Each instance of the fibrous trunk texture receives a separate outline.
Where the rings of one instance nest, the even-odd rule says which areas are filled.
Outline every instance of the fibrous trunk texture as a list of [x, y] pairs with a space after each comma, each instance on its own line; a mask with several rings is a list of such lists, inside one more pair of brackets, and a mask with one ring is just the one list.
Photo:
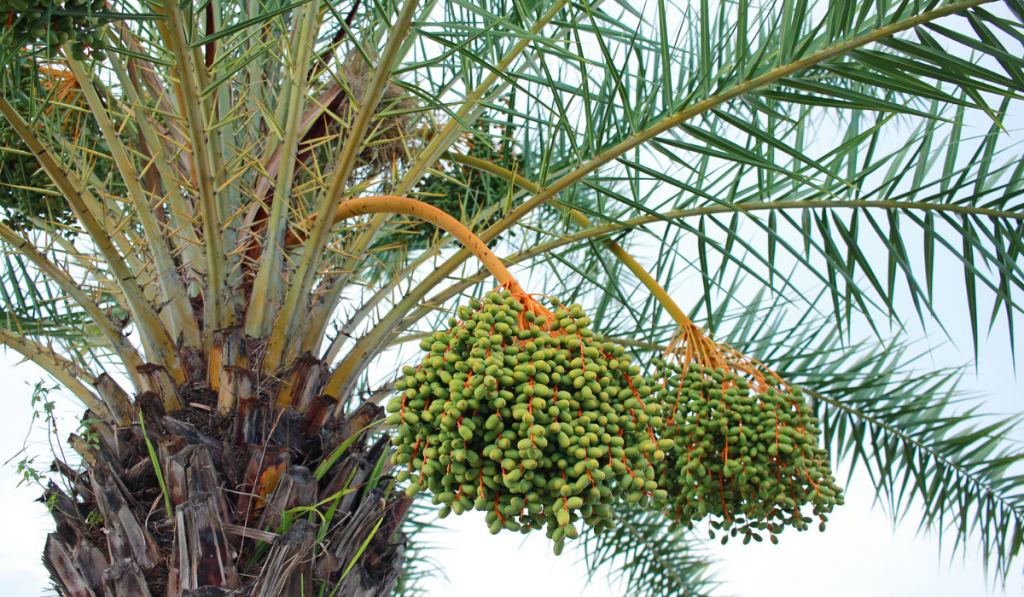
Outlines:
[[[286, 597], [307, 595], [382, 597], [390, 594], [399, 578], [406, 539], [398, 529], [412, 501], [402, 492], [393, 492], [386, 435], [371, 436], [369, 428], [381, 419], [382, 409], [372, 402], [363, 403], [342, 418], [332, 417], [338, 399], [321, 393], [325, 365], [309, 355], [300, 356], [279, 383], [256, 383], [233, 329], [217, 335], [224, 351], [217, 350], [205, 371], [193, 371], [191, 381], [177, 388], [160, 366], [140, 366], [141, 392], [132, 398], [107, 376], [97, 382], [107, 412], [85, 412], [89, 432], [70, 437], [70, 445], [81, 455], [82, 468], [76, 471], [58, 459], [52, 467], [67, 483], [50, 483], [44, 497], [57, 527], [47, 538], [43, 559], [58, 593], [67, 597], [210, 596]], [[290, 400], [270, 399], [286, 393]]]

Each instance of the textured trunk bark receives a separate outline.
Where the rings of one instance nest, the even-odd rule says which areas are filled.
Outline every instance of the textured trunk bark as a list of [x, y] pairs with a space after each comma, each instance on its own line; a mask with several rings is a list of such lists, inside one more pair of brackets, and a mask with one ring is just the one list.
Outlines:
[[[287, 597], [318, 594], [366, 597], [383, 597], [391, 593], [402, 569], [405, 537], [398, 531], [412, 501], [401, 492], [392, 492], [386, 435], [369, 442], [367, 426], [382, 418], [382, 408], [367, 401], [342, 419], [331, 419], [338, 400], [318, 393], [324, 381], [324, 364], [303, 354], [285, 377], [293, 406], [280, 408], [256, 387], [239, 329], [217, 333], [209, 370], [195, 372], [193, 381], [175, 388], [163, 368], [148, 366], [139, 369], [145, 388], [133, 399], [106, 376], [99, 385], [107, 413], [85, 415], [93, 420], [88, 438], [73, 435], [69, 442], [82, 457], [83, 469], [76, 472], [59, 460], [52, 467], [68, 481], [66, 491], [51, 483], [45, 495], [57, 527], [47, 538], [43, 560], [59, 593], [69, 597], [249, 597]], [[314, 472], [349, 439], [351, 443], [319, 479]]]

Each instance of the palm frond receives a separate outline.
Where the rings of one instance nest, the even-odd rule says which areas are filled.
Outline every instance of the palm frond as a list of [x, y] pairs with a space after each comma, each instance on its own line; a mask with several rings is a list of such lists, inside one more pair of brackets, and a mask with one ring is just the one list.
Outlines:
[[[613, 242], [631, 252], [672, 297], [685, 297], [689, 316], [811, 391], [833, 452], [869, 472], [879, 498], [898, 519], [912, 502], [924, 504], [923, 526], [953, 537], [957, 548], [974, 542], [1004, 579], [1022, 540], [1017, 450], [1006, 438], [1017, 419], [982, 415], [959, 389], [959, 370], [928, 371], [900, 330], [916, 317], [927, 330], [948, 325], [941, 301], [951, 291], [963, 293], [976, 354], [984, 332], [1013, 328], [1024, 287], [1024, 162], [1014, 118], [1024, 98], [1024, 35], [1018, 1], [944, 0], [910, 3], [785, 0], [633, 4], [582, 0], [503, 0], [318, 3], [253, 1], [135, 5], [113, 2], [118, 19], [88, 35], [95, 60], [25, 37], [1, 68], [0, 205], [4, 210], [0, 321], [5, 340], [66, 378], [124, 372], [142, 393], [140, 364], [167, 370], [177, 388], [220, 384], [224, 337], [244, 329], [245, 359], [263, 397], [300, 385], [295, 364], [317, 362], [309, 389], [341, 416], [365, 400], [379, 403], [414, 338], [443, 325], [457, 299], [489, 290], [489, 277], [445, 236], [385, 214], [335, 221], [341, 200], [393, 194], [427, 197], [481, 237], [530, 291], [586, 302], [597, 330], [647, 354], [670, 338], [676, 325], [665, 309], [606, 248]], [[667, 528], [657, 515], [622, 510], [617, 531], [579, 544], [592, 571], [609, 567], [627, 592], [700, 594], [711, 588], [706, 559], [688, 533]], [[46, 19], [70, 17], [59, 4], [36, 23], [47, 38], [57, 35]], [[409, 592], [430, 568], [412, 564], [404, 585]], [[570, 210], [587, 215], [595, 225], [582, 231]], [[85, 384], [68, 381], [85, 401], [95, 400]], [[426, 555], [414, 544], [411, 561]]]
[[573, 551], [586, 563], [591, 582], [603, 580], [606, 575], [613, 585], [620, 585], [623, 596], [652, 597], [672, 595], [696, 597], [712, 594], [716, 584], [710, 572], [712, 563], [701, 544], [684, 526], [670, 525], [660, 512], [647, 512], [620, 506], [614, 511], [615, 527], [598, 536], [585, 535]]

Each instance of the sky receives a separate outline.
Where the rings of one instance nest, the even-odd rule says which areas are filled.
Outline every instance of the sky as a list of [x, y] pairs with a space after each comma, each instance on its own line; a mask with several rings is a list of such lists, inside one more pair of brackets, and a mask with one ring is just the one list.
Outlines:
[[[848, 463], [839, 463], [837, 476], [846, 489], [847, 503], [834, 511], [826, 532], [784, 532], [779, 545], [708, 542], [708, 556], [715, 560], [714, 576], [722, 584], [715, 594], [751, 597], [777, 597], [801, 595], [900, 597], [1024, 596], [1024, 577], [1018, 560], [1006, 587], [993, 587], [993, 576], [985, 571], [974, 541], [968, 539], [968, 550], [953, 551], [949, 536], [942, 543], [935, 533], [917, 533], [918, 508], [912, 505], [899, 525], [877, 504], [870, 480], [857, 473], [850, 479]], [[543, 534], [525, 539], [518, 534], [489, 535], [480, 512], [438, 521], [431, 540], [437, 547], [432, 556], [443, 563], [448, 578], [434, 578], [425, 585], [430, 596], [567, 596], [620, 597], [622, 592], [600, 573], [588, 583], [586, 568], [570, 552], [556, 558]], [[18, 486], [17, 463], [26, 455], [38, 457], [37, 463], [47, 463], [46, 430], [33, 429], [26, 442], [26, 423], [31, 420], [31, 386], [46, 376], [40, 369], [9, 351], [0, 353], [0, 371], [4, 371], [6, 430], [0, 434], [0, 530], [0, 592], [6, 597], [35, 597], [46, 593], [47, 575], [40, 561], [43, 543], [53, 525], [38, 497], [38, 486]], [[908, 337], [933, 350], [923, 366], [935, 368], [968, 364], [973, 358], [960, 265], [946, 261], [938, 265], [945, 275], [938, 282], [936, 310], [946, 326], [947, 336], [934, 326], [923, 328], [914, 320], [906, 320]], [[998, 322], [991, 334], [982, 334], [977, 364], [966, 372], [963, 387], [977, 392], [986, 412], [1013, 413], [1024, 410], [1024, 363], [1012, 360], [1006, 324]], [[58, 439], [64, 440], [76, 427], [80, 406], [59, 390], [52, 395], [58, 406]], [[1018, 325], [1016, 347], [1024, 346], [1024, 334]], [[1016, 431], [1013, 437], [1024, 442], [1024, 432]]]

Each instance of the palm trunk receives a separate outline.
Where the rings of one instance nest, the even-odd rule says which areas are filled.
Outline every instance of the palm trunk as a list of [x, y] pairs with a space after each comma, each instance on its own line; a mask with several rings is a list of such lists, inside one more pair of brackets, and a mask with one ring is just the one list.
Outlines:
[[[78, 472], [57, 459], [52, 467], [67, 479], [67, 491], [51, 483], [45, 495], [57, 527], [47, 538], [43, 560], [59, 593], [67, 597], [208, 596], [261, 596], [333, 595], [375, 597], [387, 596], [397, 583], [402, 564], [405, 539], [398, 529], [412, 501], [404, 493], [392, 491], [386, 456], [389, 440], [386, 434], [371, 441], [367, 427], [380, 419], [383, 409], [368, 401], [343, 418], [330, 418], [336, 399], [319, 394], [321, 363], [300, 358], [295, 369], [302, 395], [317, 396], [303, 415], [290, 406], [280, 410], [270, 399], [271, 392], [243, 392], [225, 416], [218, 411], [218, 394], [207, 388], [205, 371], [195, 372], [192, 381], [164, 396], [159, 367], [147, 366], [140, 373], [152, 386], [129, 402], [113, 391], [103, 401], [109, 412], [86, 411], [90, 440], [73, 434], [69, 443], [83, 458]], [[329, 468], [325, 464], [339, 449], [343, 452]], [[316, 506], [321, 515], [300, 509]], [[181, 411], [167, 413], [180, 402]]]

